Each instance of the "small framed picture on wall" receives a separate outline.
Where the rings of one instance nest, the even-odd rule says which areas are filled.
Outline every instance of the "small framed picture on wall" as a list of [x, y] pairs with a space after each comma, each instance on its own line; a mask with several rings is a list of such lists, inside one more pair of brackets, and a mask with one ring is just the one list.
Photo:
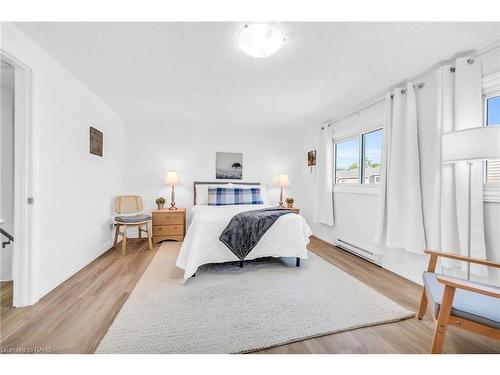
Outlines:
[[308, 178], [313, 181], [316, 177], [316, 150], [312, 150], [307, 153], [307, 172]]
[[100, 131], [92, 127], [90, 127], [90, 153], [101, 157], [103, 156], [103, 133]]

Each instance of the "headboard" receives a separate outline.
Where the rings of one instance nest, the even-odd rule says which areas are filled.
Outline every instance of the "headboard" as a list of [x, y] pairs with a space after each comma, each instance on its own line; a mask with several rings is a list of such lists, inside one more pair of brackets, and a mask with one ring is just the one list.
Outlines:
[[261, 183], [259, 182], [247, 182], [219, 181], [213, 182], [207, 181], [194, 181], [193, 186], [193, 204], [196, 205], [196, 186], [199, 185], [222, 185], [231, 183], [235, 185], [261, 185]]

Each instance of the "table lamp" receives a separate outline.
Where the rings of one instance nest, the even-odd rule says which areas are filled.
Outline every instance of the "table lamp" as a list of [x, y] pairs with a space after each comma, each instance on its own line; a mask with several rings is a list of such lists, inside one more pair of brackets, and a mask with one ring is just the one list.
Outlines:
[[282, 174], [284, 175], [279, 175], [277, 181], [277, 185], [281, 188], [280, 195], [279, 207], [283, 207], [284, 209], [283, 202], [283, 188], [286, 187], [290, 186], [288, 175], [286, 175]]
[[171, 186], [171, 205], [169, 209], [170, 210], [177, 210], [177, 208], [175, 205], [175, 185], [179, 184], [179, 177], [176, 171], [172, 170], [168, 171], [166, 176], [165, 179], [165, 183], [167, 186]]

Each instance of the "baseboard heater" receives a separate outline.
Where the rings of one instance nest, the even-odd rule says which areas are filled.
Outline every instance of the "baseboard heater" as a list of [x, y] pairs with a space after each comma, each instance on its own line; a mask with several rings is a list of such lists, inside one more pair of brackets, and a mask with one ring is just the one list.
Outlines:
[[369, 251], [341, 239], [337, 239], [337, 244], [335, 245], [351, 253], [379, 266], [381, 266], [380, 261], [378, 256], [372, 252]]

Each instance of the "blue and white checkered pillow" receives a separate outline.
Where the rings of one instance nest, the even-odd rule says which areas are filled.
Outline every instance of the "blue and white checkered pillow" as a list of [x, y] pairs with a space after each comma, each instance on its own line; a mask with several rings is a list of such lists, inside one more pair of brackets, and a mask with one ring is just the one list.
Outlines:
[[263, 204], [263, 201], [261, 197], [261, 192], [260, 188], [242, 188], [236, 187], [232, 188], [222, 187], [209, 187], [208, 192], [208, 205], [216, 206], [225, 205], [257, 204]]

